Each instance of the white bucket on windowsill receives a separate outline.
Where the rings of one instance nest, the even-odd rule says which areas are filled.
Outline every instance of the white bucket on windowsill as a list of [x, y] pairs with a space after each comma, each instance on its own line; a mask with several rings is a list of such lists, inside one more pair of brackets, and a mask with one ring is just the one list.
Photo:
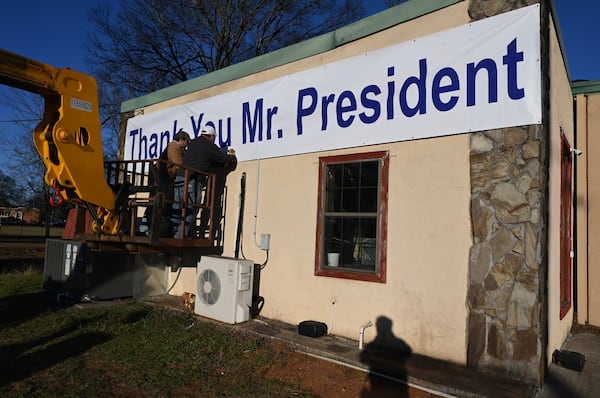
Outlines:
[[328, 262], [328, 266], [333, 267], [337, 267], [339, 264], [340, 253], [327, 253]]

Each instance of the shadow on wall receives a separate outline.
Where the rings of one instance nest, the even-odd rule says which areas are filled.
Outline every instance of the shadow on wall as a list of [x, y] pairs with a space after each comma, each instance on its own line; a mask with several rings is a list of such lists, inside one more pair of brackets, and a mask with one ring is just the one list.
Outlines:
[[[405, 363], [406, 359], [412, 354], [412, 349], [405, 341], [395, 336], [392, 331], [392, 321], [388, 318], [384, 316], [379, 316], [376, 321], [376, 336], [374, 340], [367, 345], [360, 355], [360, 361], [369, 366], [369, 373], [370, 385], [368, 389], [364, 388], [361, 392], [361, 398], [368, 398], [383, 397], [388, 391], [379, 391], [381, 375], [386, 375], [392, 377], [399, 382], [395, 389], [396, 396], [400, 397], [404, 397], [408, 395], [407, 377]], [[393, 369], [393, 375], [390, 375], [390, 369]]]

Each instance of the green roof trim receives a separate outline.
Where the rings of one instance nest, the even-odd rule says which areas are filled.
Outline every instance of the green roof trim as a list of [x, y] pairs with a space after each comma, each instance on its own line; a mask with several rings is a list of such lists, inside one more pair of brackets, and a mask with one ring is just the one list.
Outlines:
[[197, 91], [293, 62], [335, 49], [340, 46], [365, 37], [388, 28], [466, 0], [419, 0], [406, 2], [363, 19], [334, 31], [230, 66], [153, 92], [149, 94], [121, 102], [121, 112], [123, 113], [165, 101]]
[[573, 95], [579, 94], [583, 94], [600, 93], [600, 80], [593, 80], [591, 81], [576, 81], [571, 83], [571, 90]]

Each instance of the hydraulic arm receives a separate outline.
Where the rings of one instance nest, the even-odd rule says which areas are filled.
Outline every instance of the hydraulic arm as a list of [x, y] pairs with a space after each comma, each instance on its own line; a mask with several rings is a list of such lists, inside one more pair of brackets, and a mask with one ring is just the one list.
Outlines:
[[66, 201], [85, 206], [90, 211], [92, 218], [92, 232], [113, 235], [118, 234], [120, 221], [118, 212], [115, 208], [116, 194], [107, 183], [104, 173], [104, 161], [96, 82], [93, 77], [67, 68], [58, 68], [0, 49], [0, 83], [41, 95], [45, 101], [42, 120], [35, 128], [33, 137], [36, 148], [46, 167], [45, 181], [54, 191], [54, 202], [60, 203]]

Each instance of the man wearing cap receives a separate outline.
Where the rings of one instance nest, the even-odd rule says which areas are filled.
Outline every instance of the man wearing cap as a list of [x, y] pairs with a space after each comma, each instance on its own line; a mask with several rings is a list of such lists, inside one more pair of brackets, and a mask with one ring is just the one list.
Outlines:
[[[215, 143], [216, 132], [213, 126], [207, 124], [202, 129], [199, 136], [190, 142], [183, 158], [182, 167], [177, 173], [175, 181], [175, 192], [172, 223], [175, 224], [175, 238], [181, 238], [182, 234], [180, 230], [181, 224], [181, 203], [184, 197], [184, 190], [185, 168], [189, 168], [208, 173], [215, 174], [215, 205], [213, 209], [215, 221], [219, 219], [221, 215], [220, 196], [223, 191], [227, 174], [235, 169], [237, 165], [237, 159], [235, 155], [223, 152]], [[188, 201], [194, 204], [200, 203], [201, 198], [201, 190], [206, 184], [205, 175], [195, 175], [196, 173], [190, 172], [188, 178]], [[196, 237], [195, 223], [198, 207], [186, 207], [185, 237]], [[204, 211], [199, 235], [202, 237], [209, 220]], [[213, 223], [213, 231], [215, 222]]]
[[[188, 145], [191, 139], [188, 133], [181, 129], [173, 136], [173, 141], [168, 144], [161, 154], [155, 165], [158, 169], [158, 178], [157, 185], [159, 190], [165, 193], [167, 199], [173, 200], [173, 181], [180, 166], [183, 160], [183, 156]], [[143, 217], [138, 228], [139, 232], [148, 234], [152, 218], [153, 207], [151, 205], [146, 208]], [[171, 209], [169, 205], [168, 207], [164, 209], [163, 215], [167, 220], [167, 226], [170, 218]], [[164, 235], [170, 235], [169, 230]]]

